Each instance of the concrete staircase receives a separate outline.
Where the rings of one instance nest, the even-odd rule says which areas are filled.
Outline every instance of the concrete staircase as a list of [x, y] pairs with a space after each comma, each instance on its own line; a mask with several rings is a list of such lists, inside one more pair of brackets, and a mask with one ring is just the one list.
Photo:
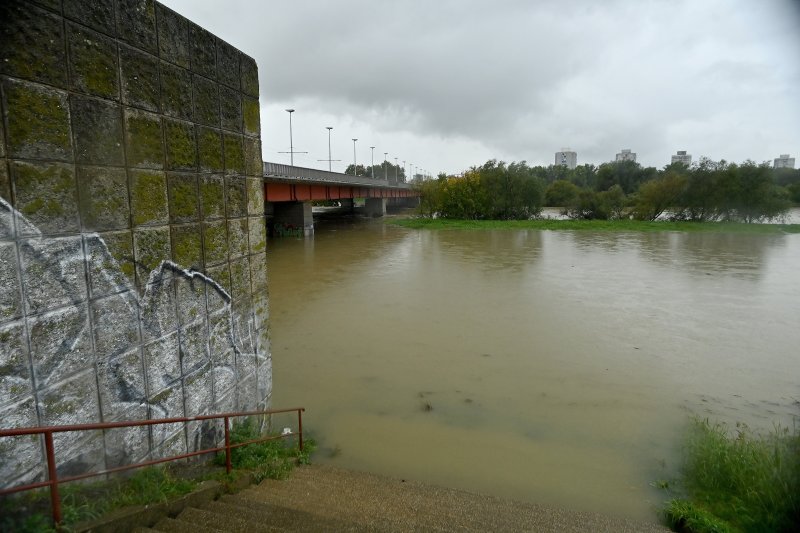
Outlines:
[[182, 533], [221, 532], [364, 531], [398, 532], [407, 531], [454, 532], [518, 531], [573, 531], [660, 532], [669, 531], [659, 525], [622, 520], [590, 513], [572, 512], [506, 500], [369, 474], [342, 470], [321, 464], [296, 468], [287, 481], [268, 480], [233, 495], [224, 495], [217, 500], [186, 508], [174, 518], [163, 518], [150, 528], [135, 528], [135, 532], [142, 533], [156, 531]]

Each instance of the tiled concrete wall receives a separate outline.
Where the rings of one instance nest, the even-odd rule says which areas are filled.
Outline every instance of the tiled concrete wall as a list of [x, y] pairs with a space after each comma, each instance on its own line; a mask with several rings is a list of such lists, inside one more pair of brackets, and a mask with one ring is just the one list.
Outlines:
[[[254, 60], [180, 15], [151, 0], [5, 0], [0, 3], [0, 243], [0, 428], [181, 416], [266, 407], [271, 393], [271, 365], [267, 324], [266, 260], [257, 68]], [[184, 452], [219, 437], [219, 425], [159, 427], [56, 436], [56, 446], [62, 474]], [[0, 440], [0, 486], [43, 477], [41, 441], [29, 437]]]

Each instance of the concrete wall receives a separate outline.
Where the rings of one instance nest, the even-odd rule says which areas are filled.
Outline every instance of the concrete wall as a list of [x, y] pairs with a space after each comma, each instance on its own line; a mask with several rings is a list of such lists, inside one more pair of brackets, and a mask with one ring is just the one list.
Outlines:
[[[152, 0], [6, 0], [0, 3], [0, 103], [3, 121], [0, 130], [0, 428], [168, 417], [266, 407], [271, 394], [271, 364], [267, 323], [266, 257], [257, 68], [254, 60], [188, 20]], [[62, 474], [189, 451], [218, 438], [220, 425], [190, 425], [57, 435], [56, 446]], [[42, 443], [28, 437], [0, 440], [0, 486], [42, 478]]]

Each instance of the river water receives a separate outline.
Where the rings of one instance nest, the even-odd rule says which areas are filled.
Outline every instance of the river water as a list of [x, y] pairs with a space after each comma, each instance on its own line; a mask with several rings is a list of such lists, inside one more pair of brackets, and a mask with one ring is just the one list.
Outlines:
[[272, 239], [268, 258], [275, 407], [306, 406], [305, 428], [319, 441], [318, 462], [544, 504], [653, 521], [666, 494], [652, 486], [655, 481], [675, 478], [679, 464], [678, 448], [690, 414], [763, 429], [792, 424], [800, 412], [800, 235], [731, 235], [688, 233], [607, 233], [527, 230], [463, 231], [411, 230], [363, 220], [319, 223], [313, 239]]

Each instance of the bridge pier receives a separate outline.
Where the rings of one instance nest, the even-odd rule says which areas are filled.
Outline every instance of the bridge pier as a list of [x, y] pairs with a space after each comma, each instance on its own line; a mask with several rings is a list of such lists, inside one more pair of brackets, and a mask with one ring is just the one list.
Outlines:
[[302, 202], [297, 201], [293, 202], [270, 202], [271, 206], [266, 210], [272, 212], [272, 221], [276, 231], [281, 231], [284, 229], [293, 229], [301, 230], [305, 236], [313, 235], [314, 229], [312, 211], [312, 205], [310, 201]]
[[385, 198], [365, 198], [365, 214], [369, 217], [383, 217], [386, 213], [387, 199]]

